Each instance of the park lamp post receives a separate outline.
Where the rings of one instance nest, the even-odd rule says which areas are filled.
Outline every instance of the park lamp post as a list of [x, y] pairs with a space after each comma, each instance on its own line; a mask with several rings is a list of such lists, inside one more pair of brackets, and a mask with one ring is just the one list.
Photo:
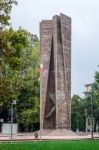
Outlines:
[[84, 92], [87, 98], [90, 96], [91, 100], [91, 138], [93, 141], [93, 84], [87, 84], [89, 85], [84, 85], [90, 89], [89, 91], [88, 88], [86, 92]]
[[13, 139], [13, 105], [16, 105], [16, 100], [13, 100], [11, 104], [11, 142]]

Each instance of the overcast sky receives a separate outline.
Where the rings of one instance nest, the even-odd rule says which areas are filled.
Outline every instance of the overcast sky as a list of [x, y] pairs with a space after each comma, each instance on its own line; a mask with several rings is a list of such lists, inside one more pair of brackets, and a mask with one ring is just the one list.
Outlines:
[[14, 6], [12, 12], [12, 26], [16, 29], [20, 26], [33, 33], [38, 35], [39, 37], [39, 22], [43, 19], [51, 19], [53, 15], [59, 15], [60, 13], [61, 12], [71, 17], [72, 19], [72, 95], [77, 94], [81, 95], [84, 91], [84, 85], [88, 83], [92, 83], [94, 80], [94, 75], [95, 71], [99, 69], [97, 66], [99, 65], [99, 0], [17, 0], [18, 2], [18, 6]]

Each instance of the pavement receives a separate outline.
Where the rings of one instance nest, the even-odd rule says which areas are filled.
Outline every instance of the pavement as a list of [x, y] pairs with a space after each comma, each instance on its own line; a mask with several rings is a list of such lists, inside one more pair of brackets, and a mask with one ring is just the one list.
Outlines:
[[[38, 136], [38, 138], [37, 140], [34, 136], [34, 133], [20, 133], [16, 134], [13, 134], [12, 136], [12, 140], [15, 141], [28, 141], [41, 140], [39, 141], [48, 140], [78, 140], [91, 139], [91, 134], [87, 133], [89, 134], [80, 134], [74, 135], [68, 136], [70, 135], [64, 136]], [[0, 134], [0, 141], [11, 141], [11, 134]], [[94, 139], [99, 139], [99, 133], [96, 133], [92, 136], [94, 136]]]

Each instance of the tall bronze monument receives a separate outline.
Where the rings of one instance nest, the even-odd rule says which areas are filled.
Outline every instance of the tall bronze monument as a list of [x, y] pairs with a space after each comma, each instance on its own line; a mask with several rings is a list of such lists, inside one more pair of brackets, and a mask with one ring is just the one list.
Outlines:
[[43, 20], [40, 24], [40, 37], [41, 61], [43, 65], [44, 69], [40, 76], [40, 99], [41, 103], [40, 116], [40, 123], [41, 129], [47, 130], [54, 129], [66, 129], [70, 130], [71, 128], [71, 18], [68, 17], [63, 14], [60, 14], [60, 16], [54, 16], [52, 20]]

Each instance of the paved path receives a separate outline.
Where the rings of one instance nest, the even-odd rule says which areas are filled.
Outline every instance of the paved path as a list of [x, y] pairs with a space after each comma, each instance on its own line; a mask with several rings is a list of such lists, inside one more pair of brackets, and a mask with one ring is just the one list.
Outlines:
[[[79, 135], [73, 136], [75, 135], [71, 136], [44, 136], [38, 137], [38, 140], [79, 140], [83, 139], [81, 140], [86, 139], [91, 139], [91, 135], [89, 134], [87, 135], [85, 135], [81, 136], [83, 135]], [[13, 140], [16, 141], [23, 141], [28, 140], [26, 141], [31, 140], [35, 140], [35, 138], [33, 134], [34, 133], [26, 133], [22, 134], [13, 134]], [[11, 135], [9, 134], [4, 135], [6, 134], [0, 134], [0, 141], [10, 141], [11, 139]], [[99, 134], [94, 134], [95, 139], [99, 139]]]

